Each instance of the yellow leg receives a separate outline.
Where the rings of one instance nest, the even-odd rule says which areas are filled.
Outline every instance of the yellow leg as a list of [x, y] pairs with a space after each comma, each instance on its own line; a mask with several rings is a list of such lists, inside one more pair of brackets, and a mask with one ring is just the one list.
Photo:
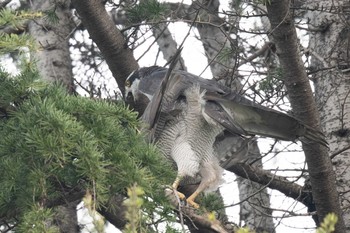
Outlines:
[[199, 208], [199, 205], [194, 201], [196, 197], [200, 194], [200, 190], [199, 192], [198, 189], [188, 198], [186, 199], [188, 200], [186, 200], [189, 205], [197, 209]]
[[178, 187], [181, 180], [181, 176], [177, 176], [175, 180], [172, 185], [172, 188], [176, 190], [177, 190]]
[[178, 191], [177, 190], [178, 187], [180, 183], [182, 177], [181, 176], [177, 176], [175, 180], [172, 185], [172, 187], [174, 190], [175, 191], [176, 191], [180, 199], [183, 200], [186, 198], [184, 194]]

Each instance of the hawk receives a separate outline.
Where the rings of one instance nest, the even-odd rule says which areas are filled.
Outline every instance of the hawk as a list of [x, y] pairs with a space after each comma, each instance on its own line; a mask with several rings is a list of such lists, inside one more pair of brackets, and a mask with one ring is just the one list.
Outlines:
[[[187, 198], [187, 203], [195, 208], [199, 207], [195, 200], [199, 193], [217, 189], [222, 179], [223, 170], [220, 166], [219, 156], [214, 149], [216, 137], [225, 131], [243, 137], [258, 135], [289, 141], [300, 140], [307, 143], [315, 142], [327, 146], [326, 142], [322, 133], [304, 124], [299, 120], [287, 114], [257, 104], [213, 80], [204, 79], [184, 71], [176, 70], [171, 72], [166, 68], [153, 66], [138, 69], [130, 74], [125, 83], [125, 96], [127, 100], [133, 99], [137, 103], [143, 101], [144, 112], [141, 118], [149, 127], [149, 134], [152, 141], [154, 141], [163, 154], [174, 161], [177, 167], [177, 176], [172, 186], [176, 190], [181, 182], [187, 178], [200, 179], [200, 183], [196, 191]], [[179, 193], [179, 198], [186, 198], [183, 194]]]

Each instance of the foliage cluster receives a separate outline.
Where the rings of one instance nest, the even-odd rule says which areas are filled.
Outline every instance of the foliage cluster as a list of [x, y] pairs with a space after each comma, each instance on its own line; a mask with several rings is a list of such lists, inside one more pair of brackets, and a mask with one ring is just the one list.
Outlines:
[[283, 70], [279, 67], [276, 68], [271, 70], [268, 74], [265, 79], [262, 79], [259, 83], [259, 90], [264, 91], [268, 97], [283, 95], [284, 89]]
[[126, 214], [126, 218], [128, 221], [128, 223], [125, 228], [124, 232], [127, 233], [135, 233], [140, 232], [141, 212], [141, 207], [144, 203], [144, 199], [142, 198], [144, 194], [144, 192], [141, 188], [136, 185], [131, 186], [133, 187], [128, 188], [127, 193], [129, 198], [124, 201], [124, 204], [127, 208]]
[[[122, 103], [90, 99], [78, 96], [69, 95], [64, 88], [56, 84], [49, 84], [42, 81], [33, 61], [27, 56], [16, 76], [6, 73], [0, 66], [0, 184], [2, 188], [0, 192], [0, 225], [5, 225], [19, 232], [56, 232], [57, 230], [52, 221], [54, 214], [53, 207], [72, 201], [72, 197], [79, 200], [85, 196], [85, 200], [90, 200], [88, 205], [93, 212], [107, 202], [108, 198], [117, 193], [126, 195], [126, 189], [136, 183], [143, 191], [146, 198], [141, 211], [152, 214], [157, 205], [166, 206], [162, 187], [175, 178], [170, 164], [162, 157], [154, 146], [147, 143], [144, 136], [140, 131], [141, 125], [135, 113], [131, 111]], [[6, 40], [2, 40], [0, 53], [20, 51], [33, 51], [36, 45], [31, 37], [24, 33], [20, 35], [12, 34], [0, 35]], [[45, 15], [18, 13], [8, 10], [1, 10], [0, 23], [4, 26], [9, 25], [20, 27], [24, 20]], [[158, 211], [159, 215], [168, 209], [164, 208]]]
[[2, 27], [6, 26], [10, 26], [14, 27], [18, 29], [23, 28], [26, 21], [30, 19], [33, 19], [42, 17], [44, 15], [40, 12], [35, 12], [21, 11], [17, 11], [15, 12], [9, 9], [4, 8], [0, 10], [0, 24]]
[[167, 12], [167, 7], [163, 4], [159, 2], [156, 0], [148, 0], [146, 1], [142, 1], [138, 4], [135, 5], [127, 10], [128, 19], [129, 19], [131, 23], [136, 23], [144, 21], [153, 21], [159, 19]]
[[[145, 142], [142, 134], [137, 130], [140, 126], [135, 114], [122, 105], [68, 95], [64, 89], [55, 85], [48, 85], [38, 79], [38, 73], [32, 69], [26, 69], [19, 76], [13, 77], [6, 72], [0, 71], [0, 104], [1, 112], [0, 131], [2, 136], [0, 140], [0, 184], [2, 188], [0, 192], [0, 216], [13, 220], [19, 218], [24, 221], [27, 212], [39, 208], [51, 207], [63, 200], [71, 193], [89, 190], [96, 198], [97, 204], [104, 203], [112, 193], [125, 193], [126, 188], [135, 183], [139, 184], [148, 194], [156, 195], [154, 190], [162, 190], [159, 185], [169, 183], [172, 176], [170, 167], [159, 155], [154, 147]], [[157, 196], [152, 196], [153, 200], [157, 201]]]
[[338, 221], [338, 219], [337, 215], [333, 213], [329, 213], [324, 219], [320, 226], [317, 230], [316, 233], [331, 233], [335, 231], [335, 226]]

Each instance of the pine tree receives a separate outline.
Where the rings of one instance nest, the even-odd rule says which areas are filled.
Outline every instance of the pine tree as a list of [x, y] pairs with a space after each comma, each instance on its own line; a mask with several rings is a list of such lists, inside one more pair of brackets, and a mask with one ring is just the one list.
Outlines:
[[[150, 145], [144, 140], [144, 136], [141, 131], [142, 125], [137, 119], [137, 115], [121, 103], [102, 100], [96, 100], [68, 94], [65, 88], [57, 84], [47, 83], [41, 79], [33, 61], [23, 60], [19, 75], [14, 76], [0, 69], [0, 162], [0, 213], [1, 225], [5, 225], [19, 232], [57, 232], [58, 230], [52, 222], [53, 218], [52, 208], [69, 201], [80, 200], [86, 195], [92, 195], [92, 207], [96, 210], [107, 203], [109, 197], [116, 193], [126, 194], [127, 188], [136, 184], [144, 191], [145, 202], [142, 206], [143, 214], [152, 213], [157, 206], [166, 206], [163, 191], [163, 185], [169, 184], [174, 177], [168, 161], [161, 157], [154, 145]], [[6, 51], [18, 49], [23, 44], [9, 38], [11, 46], [6, 47]], [[28, 38], [28, 44], [32, 42], [28, 36], [24, 34], [23, 38]], [[163, 207], [159, 212], [166, 211]]]

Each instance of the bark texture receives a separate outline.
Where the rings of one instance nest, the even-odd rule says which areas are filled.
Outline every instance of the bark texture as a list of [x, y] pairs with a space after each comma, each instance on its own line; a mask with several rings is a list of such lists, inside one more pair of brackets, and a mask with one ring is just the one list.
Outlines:
[[[332, 1], [309, 1], [309, 5], [319, 10], [323, 8], [324, 10], [320, 12], [309, 12], [307, 16], [310, 21], [310, 28], [315, 32], [310, 35], [309, 50], [311, 54], [311, 72], [313, 72], [312, 80], [314, 80], [315, 86], [316, 98], [320, 111], [322, 125], [328, 140], [330, 149], [330, 153], [335, 155], [332, 160], [337, 178], [336, 184], [339, 194], [345, 224], [348, 233], [350, 230], [350, 195], [349, 191], [350, 183], [350, 153], [349, 149], [350, 117], [350, 75], [349, 34], [349, 26], [350, 18], [348, 12], [350, 9], [350, 5], [348, 1], [339, 1], [333, 2]], [[345, 148], [346, 150], [338, 154], [337, 151]]]
[[123, 229], [127, 223], [127, 221], [125, 217], [125, 213], [126, 209], [125, 205], [123, 205], [123, 201], [125, 200], [125, 197], [119, 194], [116, 194], [110, 198], [106, 206], [101, 206], [98, 210], [99, 213], [103, 216], [112, 224], [117, 228], [119, 229]]
[[53, 4], [51, 1], [40, 0], [30, 1], [30, 6], [33, 11], [48, 11], [55, 7], [55, 12], [58, 18], [57, 23], [50, 21], [48, 18], [30, 22], [28, 26], [29, 32], [35, 39], [41, 47], [34, 56], [37, 58], [37, 67], [41, 74], [41, 76], [51, 82], [53, 81], [62, 83], [72, 92], [74, 88], [73, 83], [72, 67], [69, 49], [69, 41], [70, 35], [74, 27], [74, 25], [69, 7], [70, 1], [66, 1], [60, 0]]
[[[165, 23], [161, 23], [152, 28], [152, 32], [154, 36], [155, 37], [160, 50], [162, 53], [165, 60], [169, 62], [173, 57], [175, 54], [177, 50], [177, 44], [175, 40], [173, 38], [170, 31]], [[182, 57], [180, 57], [175, 67], [175, 69], [180, 70], [187, 70], [184, 61]]]
[[81, 18], [83, 25], [88, 31], [92, 39], [103, 54], [112, 73], [117, 82], [118, 86], [124, 96], [124, 84], [125, 80], [131, 72], [138, 68], [138, 64], [134, 58], [132, 52], [128, 47], [121, 32], [117, 29], [105, 8], [103, 1], [95, 0], [72, 0], [73, 5]]
[[80, 200], [74, 202], [68, 203], [64, 205], [58, 206], [54, 208], [55, 213], [54, 218], [54, 224], [58, 226], [61, 233], [76, 233], [80, 232], [80, 228], [78, 224], [77, 213], [77, 208], [76, 208], [80, 201]]
[[[234, 71], [233, 67], [236, 61], [236, 57], [232, 56], [223, 57], [231, 50], [234, 42], [229, 40], [229, 36], [224, 33], [225, 29], [221, 25], [224, 21], [217, 14], [220, 3], [218, 0], [213, 1], [203, 0], [198, 0], [200, 1], [195, 1], [192, 5], [193, 8], [199, 11], [198, 17], [196, 26], [200, 35], [201, 41], [205, 50], [209, 65], [214, 77], [217, 79], [222, 79], [226, 81], [234, 77]], [[232, 86], [236, 88], [240, 84], [234, 83]], [[237, 83], [239, 81], [236, 79]]]
[[[273, 0], [267, 4], [268, 15], [271, 25], [271, 34], [275, 44], [280, 63], [284, 73], [284, 79], [293, 111], [295, 116], [314, 128], [320, 129], [320, 121], [316, 105], [309, 82], [299, 51], [298, 41], [294, 25], [292, 12], [289, 7], [291, 1], [287, 0]], [[336, 188], [335, 176], [330, 159], [327, 152], [327, 148], [314, 143], [303, 144], [306, 160], [308, 165], [313, 196], [317, 211], [319, 221], [322, 221], [325, 216], [330, 212], [334, 212], [338, 215], [339, 219], [336, 230], [336, 232], [345, 232], [344, 223], [342, 217], [342, 212], [339, 206], [339, 200]]]

